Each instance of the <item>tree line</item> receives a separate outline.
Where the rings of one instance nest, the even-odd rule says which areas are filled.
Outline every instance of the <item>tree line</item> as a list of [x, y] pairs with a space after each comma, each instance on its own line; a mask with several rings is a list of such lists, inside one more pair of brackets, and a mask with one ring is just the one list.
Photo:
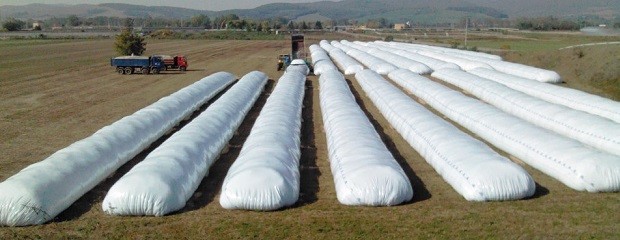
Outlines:
[[[169, 19], [158, 17], [145, 17], [131, 18], [135, 28], [186, 28], [223, 29], [240, 29], [258, 31], [264, 31], [272, 29], [285, 29], [289, 28], [302, 29], [323, 29], [324, 23], [320, 21], [309, 22], [301, 21], [292, 21], [283, 17], [256, 20], [254, 19], [243, 19], [235, 14], [228, 14], [211, 18], [204, 14], [200, 14], [187, 19]], [[6, 19], [2, 25], [5, 30], [13, 31], [29, 29], [35, 21], [40, 23], [43, 29], [82, 27], [94, 27], [116, 29], [123, 28], [126, 18], [101, 16], [86, 18], [82, 18], [75, 15], [71, 15], [66, 17], [54, 17], [40, 21], [30, 19], [25, 21], [13, 18]]]
[[[329, 26], [350, 25], [364, 25], [368, 28], [391, 28], [395, 24], [384, 18], [369, 19], [362, 21], [343, 19], [324, 21], [293, 21], [287, 18], [281, 17], [266, 19], [244, 19], [235, 14], [228, 14], [212, 18], [204, 14], [199, 14], [186, 19], [169, 19], [158, 17], [144, 17], [132, 18], [135, 28], [191, 28], [218, 29], [240, 29], [250, 31], [257, 31], [301, 29], [305, 30], [312, 29], [323, 29]], [[479, 26], [512, 27], [527, 30], [551, 31], [556, 30], [578, 30], [583, 27], [590, 26], [598, 26], [592, 22], [600, 22], [600, 20], [578, 19], [569, 20], [552, 17], [541, 17], [537, 18], [520, 18], [511, 20], [504, 18], [470, 19], [469, 23], [474, 27]], [[85, 18], [74, 15], [70, 15], [66, 17], [52, 17], [38, 22], [42, 26], [35, 30], [59, 28], [71, 28], [86, 27], [116, 29], [121, 29], [126, 18], [101, 16]], [[25, 29], [30, 29], [35, 19], [21, 20], [10, 17], [3, 22], [2, 27], [8, 31], [15, 31]], [[412, 27], [423, 27], [424, 24], [413, 23]], [[620, 28], [620, 22], [616, 22], [613, 27]], [[462, 26], [464, 21], [455, 24]]]
[[[578, 30], [586, 26], [582, 26], [579, 22], [575, 21], [565, 20], [561, 20], [555, 17], [549, 16], [550, 17], [528, 18], [518, 18], [516, 25], [517, 29], [526, 30], [550, 31], [554, 30], [573, 31]], [[581, 23], [585, 25], [587, 23]]]

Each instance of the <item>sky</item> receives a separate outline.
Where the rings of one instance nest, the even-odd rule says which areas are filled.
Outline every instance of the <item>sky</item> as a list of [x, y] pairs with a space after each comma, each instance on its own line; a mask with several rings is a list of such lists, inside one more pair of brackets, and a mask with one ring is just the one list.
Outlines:
[[0, 0], [0, 6], [5, 5], [24, 5], [33, 3], [56, 4], [89, 4], [112, 3], [122, 3], [151, 6], [172, 6], [179, 7], [202, 10], [210, 10], [215, 11], [231, 9], [251, 9], [266, 4], [280, 2], [296, 3], [313, 2], [322, 1], [320, 0], [130, 0], [126, 1], [108, 0], [84, 0], [80, 1], [62, 0], [48, 0], [44, 1], [38, 0]]

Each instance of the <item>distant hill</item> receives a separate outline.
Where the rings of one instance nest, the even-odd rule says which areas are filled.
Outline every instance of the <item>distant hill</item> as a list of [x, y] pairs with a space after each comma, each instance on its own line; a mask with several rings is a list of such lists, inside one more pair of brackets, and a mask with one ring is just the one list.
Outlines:
[[157, 17], [177, 19], [185, 19], [200, 14], [205, 14], [213, 18], [221, 15], [233, 13], [245, 18], [262, 19], [281, 17], [308, 21], [317, 20], [331, 20], [351, 19], [363, 21], [369, 19], [385, 18], [393, 22], [400, 22], [411, 21], [421, 23], [447, 23], [460, 21], [466, 16], [473, 18], [515, 18], [525, 16], [529, 17], [552, 16], [563, 18], [574, 18], [582, 16], [592, 16], [609, 20], [620, 19], [620, 0], [524, 0], [514, 1], [498, 0], [345, 0], [337, 2], [328, 1], [309, 3], [282, 3], [268, 4], [252, 9], [225, 10], [216, 12], [173, 7], [147, 6], [111, 3], [94, 5], [90, 4], [66, 5], [33, 4], [22, 6], [0, 6], [0, 18], [13, 17], [23, 19], [44, 19], [54, 17], [65, 17], [72, 14], [82, 17], [111, 16], [118, 17]]
[[483, 6], [499, 9], [506, 13], [512, 17], [533, 17], [554, 16], [567, 18], [567, 17], [590, 16], [596, 16], [607, 19], [615, 19], [620, 20], [620, 1], [616, 0], [520, 0], [516, 1], [498, 0], [467, 0], [470, 2]]
[[104, 4], [95, 5], [105, 9], [111, 9], [111, 11], [116, 11], [121, 12], [127, 17], [157, 17], [177, 19], [189, 18], [189, 17], [201, 14], [213, 15], [214, 12], [210, 11], [198, 10], [183, 8], [176, 7], [156, 6], [146, 6], [125, 4], [115, 3], [106, 3]]
[[70, 5], [62, 4], [32, 4], [21, 6], [0, 6], [0, 17], [5, 18], [12, 17], [22, 19], [44, 19], [54, 17], [65, 17], [71, 15], [75, 15], [86, 18], [91, 17], [103, 16], [127, 18], [128, 17], [146, 17], [150, 16], [154, 18], [159, 17], [166, 18], [179, 19], [188, 18], [200, 14], [204, 14], [213, 15], [214, 12], [174, 7], [156, 6], [146, 6], [126, 4], [108, 3], [95, 5], [89, 4]]
[[375, 18], [385, 18], [392, 21], [405, 21], [413, 19], [423, 19], [429, 15], [434, 15], [446, 17], [447, 16], [459, 18], [466, 15], [480, 15], [486, 17], [497, 18], [508, 17], [507, 15], [496, 9], [489, 8], [463, 1], [445, 0], [347, 0], [335, 2], [329, 1], [299, 4], [281, 3], [263, 5], [254, 9], [242, 10], [230, 10], [226, 12], [233, 12], [239, 15], [254, 18], [267, 18], [283, 16], [292, 19], [304, 16], [313, 15], [319, 17], [337, 20], [346, 19], [365, 20]]

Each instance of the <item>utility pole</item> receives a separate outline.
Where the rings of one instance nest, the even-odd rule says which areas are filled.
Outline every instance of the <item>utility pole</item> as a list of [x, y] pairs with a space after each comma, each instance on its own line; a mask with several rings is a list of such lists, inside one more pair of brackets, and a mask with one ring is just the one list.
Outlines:
[[465, 39], [464, 44], [465, 48], [467, 48], [467, 44], [468, 32], [468, 27], [469, 17], [466, 17], [465, 32]]

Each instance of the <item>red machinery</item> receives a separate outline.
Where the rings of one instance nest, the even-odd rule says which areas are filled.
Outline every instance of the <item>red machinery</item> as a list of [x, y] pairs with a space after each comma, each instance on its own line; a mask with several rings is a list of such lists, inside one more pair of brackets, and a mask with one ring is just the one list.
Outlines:
[[174, 69], [178, 69], [181, 71], [185, 71], [188, 67], [188, 62], [185, 56], [179, 55], [175, 56], [163, 55], [154, 55], [161, 57], [165, 66], [165, 70]]

